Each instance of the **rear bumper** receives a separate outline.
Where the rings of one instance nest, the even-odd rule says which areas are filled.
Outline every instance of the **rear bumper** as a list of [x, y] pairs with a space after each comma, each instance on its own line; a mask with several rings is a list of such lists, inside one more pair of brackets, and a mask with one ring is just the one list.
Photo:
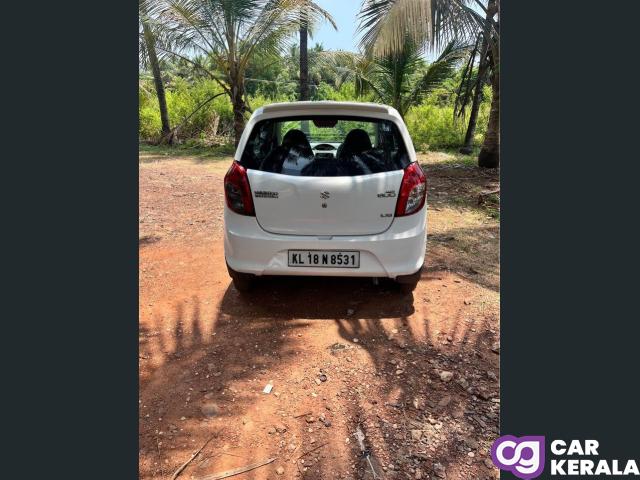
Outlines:
[[[426, 245], [426, 205], [419, 213], [406, 217], [395, 218], [390, 228], [382, 234], [365, 236], [335, 236], [331, 238], [322, 238], [315, 236], [280, 235], [267, 232], [261, 228], [254, 217], [243, 216], [230, 211], [225, 205], [225, 218], [224, 241], [225, 255], [228, 266], [235, 271], [257, 275], [349, 276], [354, 277], [381, 277], [396, 278], [415, 274], [421, 270], [424, 261]], [[304, 250], [360, 250], [360, 269], [345, 268], [289, 267], [287, 251], [291, 249]]]

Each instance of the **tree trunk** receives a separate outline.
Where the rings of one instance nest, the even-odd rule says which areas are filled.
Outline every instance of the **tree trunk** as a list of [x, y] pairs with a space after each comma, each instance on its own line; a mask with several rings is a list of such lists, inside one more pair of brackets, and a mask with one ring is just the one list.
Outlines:
[[232, 82], [231, 91], [231, 101], [233, 109], [234, 129], [235, 139], [234, 137], [235, 146], [237, 147], [244, 129], [245, 123], [244, 115], [246, 110], [246, 105], [244, 99], [244, 93], [242, 85], [237, 82]]
[[473, 141], [477, 123], [477, 119], [482, 98], [482, 87], [484, 82], [482, 79], [486, 73], [486, 69], [483, 71], [481, 66], [478, 72], [478, 79], [476, 84], [470, 112], [468, 127], [466, 133], [463, 147], [459, 151], [464, 154], [471, 154], [473, 147]]
[[467, 127], [467, 132], [464, 137], [464, 144], [460, 150], [461, 153], [468, 155], [473, 151], [473, 137], [476, 132], [476, 125], [478, 122], [478, 113], [480, 110], [480, 104], [482, 101], [482, 82], [476, 87], [476, 91], [473, 94], [473, 102], [471, 105], [471, 111], [469, 114], [469, 124]]
[[500, 134], [500, 123], [499, 118], [500, 114], [499, 75], [499, 67], [494, 64], [492, 67], [491, 81], [492, 89], [492, 98], [491, 107], [487, 130], [485, 136], [482, 148], [478, 157], [478, 163], [479, 167], [490, 168], [496, 168], [499, 166]]
[[309, 100], [308, 69], [308, 28], [305, 9], [301, 12], [300, 35], [300, 85], [299, 100], [304, 101]]
[[[478, 163], [479, 167], [490, 168], [498, 168], [500, 161], [500, 87], [500, 60], [499, 39], [498, 32], [492, 30], [491, 35], [486, 37], [490, 47], [490, 60], [491, 74], [490, 78], [492, 89], [492, 101], [488, 125], [484, 140], [483, 145], [478, 157]], [[495, 16], [496, 12], [499, 16], [499, 4], [498, 0], [490, 0], [487, 9], [487, 22]], [[498, 21], [495, 26], [496, 31], [498, 28]]]
[[480, 60], [478, 68], [477, 77], [467, 131], [465, 136], [464, 145], [459, 151], [464, 154], [469, 154], [472, 152], [474, 136], [476, 128], [479, 109], [482, 98], [482, 88], [488, 67], [488, 60], [487, 53], [489, 44], [488, 40], [491, 34], [491, 30], [489, 21], [495, 13], [495, 2], [492, 0], [487, 11], [487, 16], [485, 20], [485, 25], [483, 31], [479, 58]]
[[155, 48], [155, 40], [152, 32], [147, 22], [142, 21], [145, 43], [154, 80], [154, 84], [159, 104], [160, 115], [162, 127], [161, 133], [163, 141], [167, 141], [171, 144], [173, 140], [169, 119], [164, 86], [163, 84], [159, 62]]
[[[300, 36], [300, 60], [299, 64], [300, 76], [300, 84], [299, 101], [309, 101], [308, 66], [308, 32], [307, 13], [305, 8], [303, 7], [301, 11], [301, 17], [299, 34]], [[305, 135], [309, 135], [309, 121], [304, 119], [301, 123], [301, 129]]]

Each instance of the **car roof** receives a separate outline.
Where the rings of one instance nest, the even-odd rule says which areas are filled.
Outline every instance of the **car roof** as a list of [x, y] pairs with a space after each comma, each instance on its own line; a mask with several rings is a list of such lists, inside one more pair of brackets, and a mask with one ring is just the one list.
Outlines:
[[300, 113], [303, 110], [305, 114], [310, 113], [320, 113], [324, 114], [339, 113], [343, 113], [347, 110], [354, 115], [381, 114], [396, 116], [397, 112], [394, 108], [383, 104], [359, 102], [325, 101], [311, 101], [289, 102], [275, 103], [263, 106], [255, 111], [254, 116], [259, 116], [269, 114], [283, 115]]

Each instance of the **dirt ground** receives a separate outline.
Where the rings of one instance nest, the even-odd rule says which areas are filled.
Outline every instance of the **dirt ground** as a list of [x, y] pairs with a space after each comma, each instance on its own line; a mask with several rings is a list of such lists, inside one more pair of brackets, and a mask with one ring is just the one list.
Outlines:
[[[495, 203], [478, 204], [478, 192], [495, 188], [499, 177], [442, 152], [420, 156], [428, 178], [428, 245], [422, 280], [413, 294], [402, 294], [386, 281], [376, 285], [369, 279], [265, 278], [249, 297], [240, 296], [231, 283], [225, 267], [222, 236], [223, 178], [231, 159], [178, 158], [140, 153], [139, 326], [139, 470], [141, 479], [167, 479], [210, 439], [177, 478], [195, 479], [275, 458], [271, 463], [231, 478], [238, 479], [365, 479], [375, 478], [353, 432], [360, 427], [378, 479], [471, 479], [498, 478], [487, 454], [499, 428], [499, 225]], [[262, 389], [272, 381], [273, 389], [268, 395]]]

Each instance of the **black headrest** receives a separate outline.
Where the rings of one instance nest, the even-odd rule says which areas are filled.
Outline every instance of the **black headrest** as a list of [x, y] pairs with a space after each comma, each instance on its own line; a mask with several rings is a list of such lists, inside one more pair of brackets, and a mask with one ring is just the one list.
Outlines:
[[289, 149], [294, 147], [301, 151], [301, 153], [307, 155], [312, 154], [311, 147], [305, 134], [300, 130], [296, 129], [292, 129], [287, 132], [283, 138], [282, 143], [282, 147]]
[[347, 135], [342, 145], [341, 154], [343, 156], [348, 156], [361, 153], [372, 148], [371, 140], [367, 132], [362, 129], [352, 129]]

